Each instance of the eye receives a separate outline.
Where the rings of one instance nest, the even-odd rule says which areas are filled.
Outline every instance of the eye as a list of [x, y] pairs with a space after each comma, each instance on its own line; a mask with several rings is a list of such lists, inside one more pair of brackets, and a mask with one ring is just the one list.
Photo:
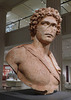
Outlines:
[[47, 24], [45, 22], [41, 22], [42, 25]]
[[56, 27], [58, 26], [54, 23], [50, 24], [54, 27]]
[[49, 25], [51, 23], [47, 22], [41, 22], [42, 25]]

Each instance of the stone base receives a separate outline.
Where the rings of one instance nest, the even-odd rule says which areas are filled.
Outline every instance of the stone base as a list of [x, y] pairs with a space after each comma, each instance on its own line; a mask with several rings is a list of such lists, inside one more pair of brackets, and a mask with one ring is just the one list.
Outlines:
[[3, 100], [71, 100], [71, 93], [70, 92], [66, 92], [60, 91], [62, 92], [58, 91], [60, 92], [55, 92], [51, 94], [45, 95], [40, 94], [40, 92], [35, 90], [29, 89], [27, 89], [25, 90], [12, 91], [4, 92], [0, 92], [0, 99]]

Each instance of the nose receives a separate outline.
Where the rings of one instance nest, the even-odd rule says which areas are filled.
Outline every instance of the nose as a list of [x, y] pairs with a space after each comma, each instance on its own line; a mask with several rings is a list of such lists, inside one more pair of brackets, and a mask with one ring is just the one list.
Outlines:
[[54, 28], [50, 25], [46, 27], [48, 28], [46, 29], [52, 30]]
[[48, 28], [52, 25], [50, 24], [46, 26], [48, 27], [46, 28]]
[[53, 27], [51, 25], [47, 27], [46, 30], [50, 33], [54, 32], [53, 31]]
[[53, 26], [51, 24], [47, 27], [53, 28]]

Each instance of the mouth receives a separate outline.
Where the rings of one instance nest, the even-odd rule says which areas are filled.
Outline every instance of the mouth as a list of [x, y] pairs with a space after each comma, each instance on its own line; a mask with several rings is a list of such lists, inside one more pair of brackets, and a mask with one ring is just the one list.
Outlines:
[[53, 38], [53, 35], [48, 33], [44, 34], [50, 37], [51, 35]]

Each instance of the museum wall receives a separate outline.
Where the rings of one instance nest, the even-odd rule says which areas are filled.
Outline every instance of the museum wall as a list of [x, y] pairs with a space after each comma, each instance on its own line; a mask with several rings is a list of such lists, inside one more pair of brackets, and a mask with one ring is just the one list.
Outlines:
[[[68, 35], [63, 35], [62, 40], [62, 58], [63, 60], [62, 61], [63, 65], [62, 63], [63, 74], [65, 78], [66, 79], [66, 66], [68, 66], [68, 73], [69, 79], [69, 83], [71, 83], [71, 34], [66, 34]], [[66, 80], [65, 80], [65, 81], [66, 81]]]
[[69, 79], [69, 83], [71, 83], [71, 60], [63, 60], [63, 73], [65, 81], [66, 83], [66, 66], [68, 66], [68, 73]]
[[68, 13], [67, 13], [63, 15], [62, 16], [63, 20], [62, 21], [62, 33], [63, 35], [70, 34], [71, 32], [71, 12], [70, 12]]
[[5, 44], [6, 42], [5, 46], [7, 47], [8, 46], [20, 44], [24, 43], [28, 43], [31, 42], [30, 32], [29, 31], [29, 27], [27, 26], [25, 27], [11, 32], [6, 33], [6, 39]]

